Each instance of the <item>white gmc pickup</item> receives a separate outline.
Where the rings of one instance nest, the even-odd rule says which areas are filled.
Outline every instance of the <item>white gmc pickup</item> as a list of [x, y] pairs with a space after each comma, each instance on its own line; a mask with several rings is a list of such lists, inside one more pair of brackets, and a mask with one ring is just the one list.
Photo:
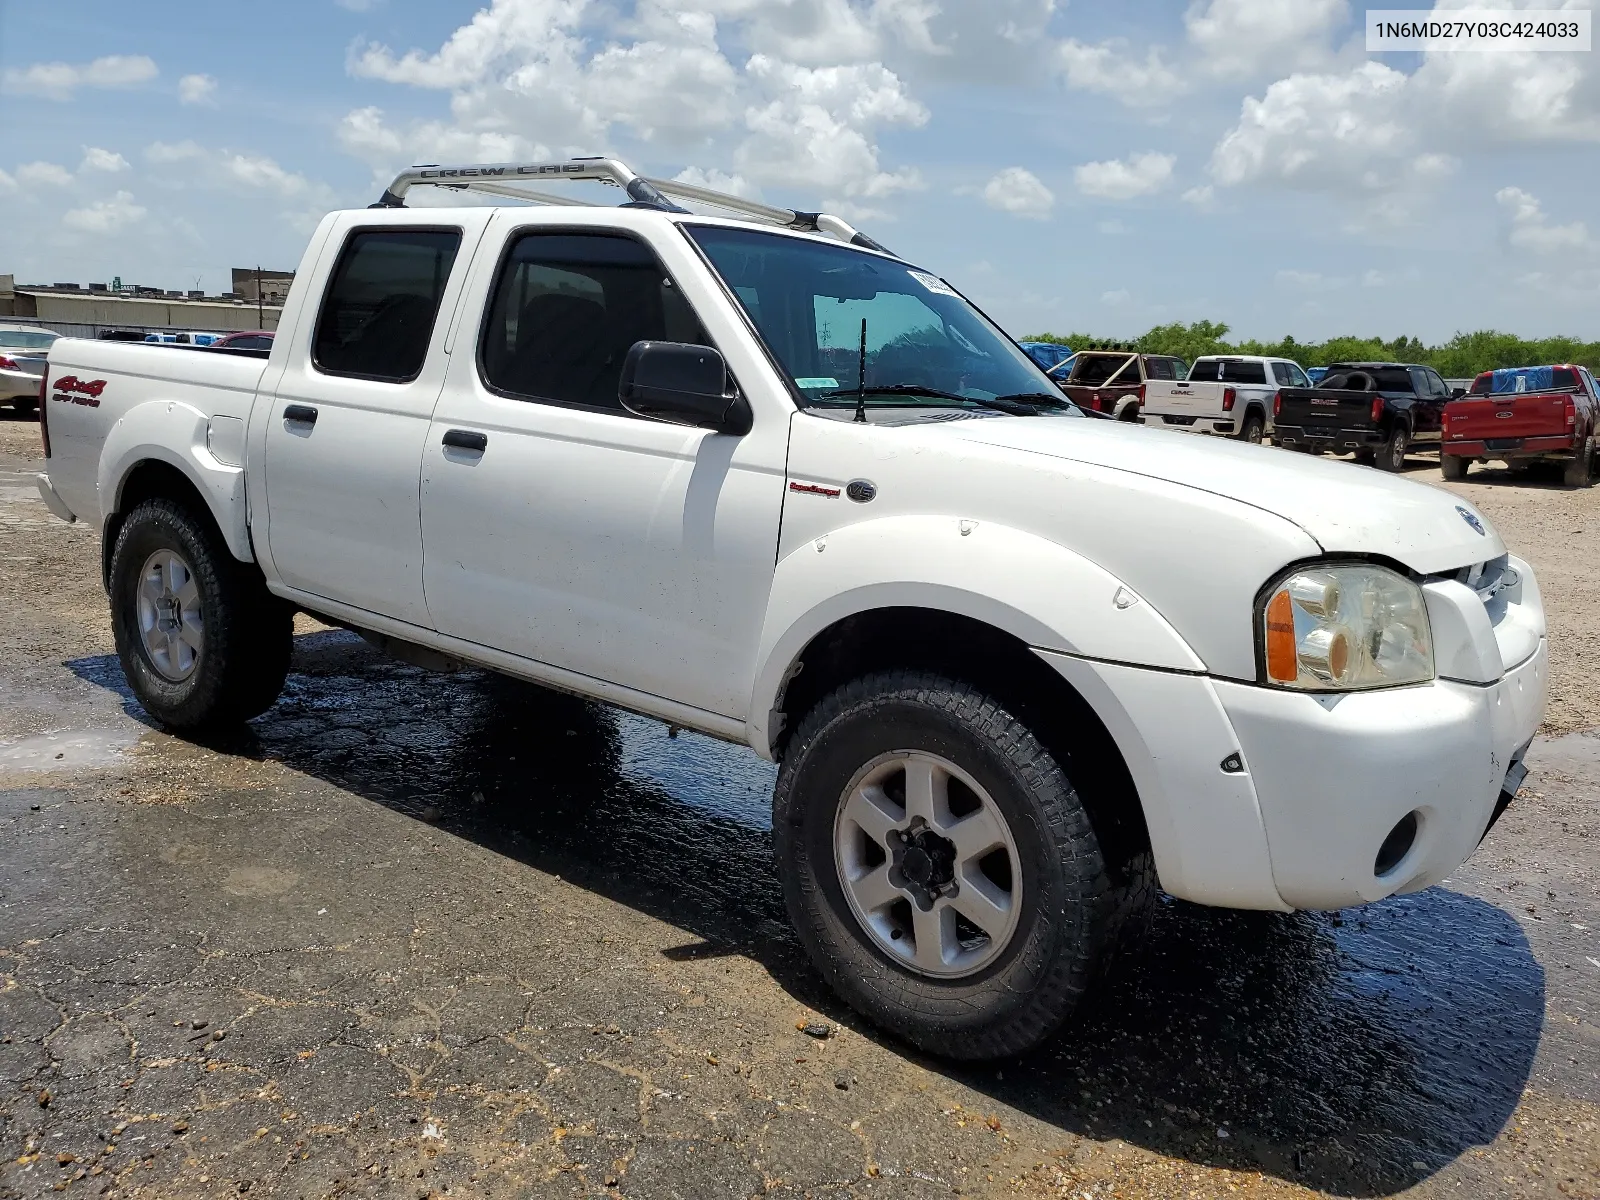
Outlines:
[[1290, 360], [1256, 356], [1219, 355], [1198, 357], [1184, 380], [1176, 382], [1151, 381], [1147, 386], [1142, 413], [1145, 424], [1236, 437], [1241, 440], [1258, 443], [1273, 430], [1274, 396], [1280, 387], [1309, 387], [1309, 382], [1299, 365]]
[[[821, 973], [863, 1015], [930, 1051], [968, 1059], [1022, 1052], [1055, 1029], [1084, 990], [1126, 911], [1154, 885], [1199, 904], [1258, 909], [1339, 908], [1437, 884], [1468, 856], [1516, 789], [1546, 701], [1546, 626], [1536, 578], [1470, 505], [1427, 486], [1319, 460], [1082, 417], [1013, 343], [944, 280], [885, 251], [841, 221], [642, 178], [611, 160], [408, 171], [373, 209], [329, 214], [309, 242], [270, 353], [65, 341], [50, 349], [43, 496], [57, 515], [98, 527], [118, 651], [133, 690], [150, 715], [179, 730], [248, 718], [274, 704], [290, 662], [292, 610], [302, 609], [425, 663], [474, 665], [598, 699], [739, 743], [782, 763], [774, 801], [775, 855], [792, 919]], [[513, 196], [551, 179], [606, 180], [627, 189], [628, 205], [404, 208], [409, 188], [432, 184]], [[736, 214], [696, 216], [670, 197]]]

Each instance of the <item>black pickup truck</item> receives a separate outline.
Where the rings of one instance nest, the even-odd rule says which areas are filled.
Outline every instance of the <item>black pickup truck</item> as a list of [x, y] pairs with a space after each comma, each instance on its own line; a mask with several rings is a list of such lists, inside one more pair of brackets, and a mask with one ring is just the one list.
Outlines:
[[1274, 400], [1274, 442], [1281, 447], [1314, 453], [1355, 451], [1356, 458], [1389, 471], [1401, 471], [1408, 449], [1416, 444], [1440, 442], [1443, 408], [1454, 396], [1440, 376], [1431, 367], [1385, 362], [1354, 362], [1333, 364], [1318, 387], [1280, 389]]

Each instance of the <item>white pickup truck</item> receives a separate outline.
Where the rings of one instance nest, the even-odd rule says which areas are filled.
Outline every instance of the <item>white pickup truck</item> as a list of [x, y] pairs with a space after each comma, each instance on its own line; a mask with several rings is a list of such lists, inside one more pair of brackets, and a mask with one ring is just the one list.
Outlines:
[[1168, 382], [1153, 380], [1147, 385], [1142, 413], [1145, 424], [1235, 437], [1244, 441], [1258, 443], [1271, 434], [1275, 392], [1282, 387], [1310, 387], [1304, 371], [1291, 360], [1257, 356], [1216, 355], [1197, 358], [1184, 381]]
[[[970, 1058], [1020, 1053], [1056, 1028], [1088, 984], [1132, 899], [1159, 887], [1198, 904], [1261, 910], [1335, 909], [1437, 884], [1469, 856], [1516, 788], [1546, 701], [1546, 624], [1535, 576], [1467, 502], [1425, 485], [1302, 457], [1083, 417], [956, 289], [829, 216], [769, 207], [636, 175], [612, 160], [407, 171], [372, 209], [329, 214], [309, 242], [270, 353], [61, 340], [50, 350], [43, 495], [55, 514], [99, 529], [116, 643], [133, 692], [153, 717], [179, 730], [248, 718], [274, 704], [289, 666], [293, 609], [364, 633], [395, 653], [435, 665], [469, 664], [608, 702], [741, 744], [781, 764], [774, 802], [775, 855], [791, 917], [822, 975], [865, 1016], [933, 1053]], [[405, 208], [409, 189], [433, 184], [512, 196], [549, 179], [608, 180], [627, 189], [628, 205]], [[673, 198], [734, 213], [698, 216]]]

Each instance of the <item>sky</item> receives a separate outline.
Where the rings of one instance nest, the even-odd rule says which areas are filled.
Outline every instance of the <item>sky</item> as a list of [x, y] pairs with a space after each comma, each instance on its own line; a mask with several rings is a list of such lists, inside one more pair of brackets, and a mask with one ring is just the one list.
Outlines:
[[[276, 0], [269, 6], [200, 5], [165, 0], [0, 0], [0, 269], [26, 282], [107, 281], [226, 291], [230, 266], [291, 269], [324, 212], [372, 203], [395, 172], [413, 162], [493, 162], [607, 153], [643, 174], [684, 178], [790, 206], [837, 212], [906, 258], [951, 280], [1015, 335], [1076, 329], [1122, 338], [1169, 321], [1222, 320], [1240, 337], [1418, 336], [1432, 343], [1473, 328], [1600, 339], [1600, 62], [1595, 53], [1366, 53], [1362, 7], [1336, 0], [496, 0]], [[1596, 0], [1535, 0], [1521, 7], [1590, 8]]]

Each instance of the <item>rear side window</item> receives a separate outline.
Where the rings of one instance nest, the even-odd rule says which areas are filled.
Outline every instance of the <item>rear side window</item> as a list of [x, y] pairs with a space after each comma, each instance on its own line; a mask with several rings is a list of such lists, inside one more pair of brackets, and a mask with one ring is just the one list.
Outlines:
[[1290, 386], [1294, 383], [1287, 363], [1275, 362], [1271, 366], [1275, 382], [1281, 386]]
[[617, 398], [623, 360], [636, 341], [649, 340], [711, 345], [701, 325], [676, 284], [647, 247], [627, 236], [565, 233], [529, 233], [515, 241], [500, 268], [482, 337], [480, 363], [485, 384], [496, 392], [517, 398], [624, 412]]
[[460, 230], [380, 230], [355, 231], [344, 247], [324, 299], [313, 342], [313, 361], [320, 372], [392, 382], [408, 382], [421, 373], [441, 299], [460, 245]]

